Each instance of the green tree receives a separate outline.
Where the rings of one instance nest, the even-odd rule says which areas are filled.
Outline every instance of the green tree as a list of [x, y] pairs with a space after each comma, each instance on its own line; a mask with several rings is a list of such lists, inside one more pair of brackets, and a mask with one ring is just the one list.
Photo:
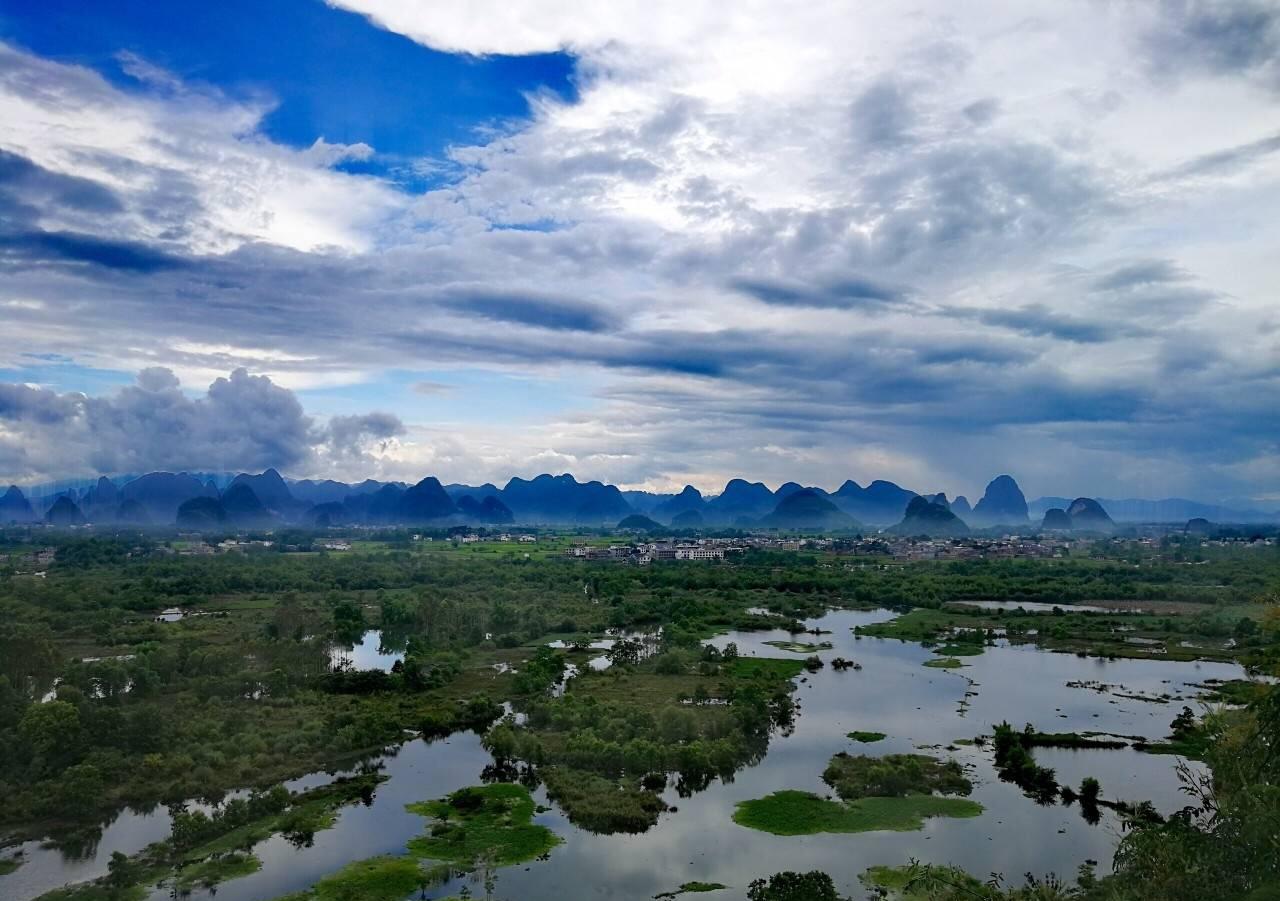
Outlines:
[[103, 777], [98, 768], [90, 764], [82, 763], [66, 768], [58, 778], [57, 796], [62, 809], [81, 814], [101, 806], [105, 785]]
[[34, 705], [26, 711], [19, 724], [19, 735], [30, 747], [34, 755], [46, 770], [57, 773], [79, 757], [83, 734], [79, 710], [72, 704], [58, 699], [46, 703]]
[[126, 855], [116, 850], [111, 855], [108, 865], [107, 887], [112, 897], [121, 897], [139, 878], [139, 867]]
[[751, 882], [748, 891], [748, 901], [839, 901], [834, 884], [830, 876], [820, 871], [812, 871], [805, 873], [786, 871], [772, 875], [768, 880], [758, 879]]

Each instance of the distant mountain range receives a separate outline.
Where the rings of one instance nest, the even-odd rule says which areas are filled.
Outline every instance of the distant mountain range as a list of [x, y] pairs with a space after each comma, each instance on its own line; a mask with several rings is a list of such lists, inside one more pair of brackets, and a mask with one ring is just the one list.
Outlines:
[[[1116, 522], [1185, 522], [1191, 519], [1200, 518], [1219, 523], [1280, 522], [1280, 510], [1241, 509], [1202, 503], [1180, 498], [1156, 500], [1130, 498], [1124, 499], [1100, 498], [1095, 499]], [[1072, 499], [1063, 497], [1040, 497], [1028, 503], [1031, 516], [1040, 517], [1050, 508], [1066, 508], [1072, 503]]]
[[1001, 475], [992, 480], [973, 506], [963, 495], [950, 502], [944, 493], [920, 493], [880, 479], [864, 487], [850, 479], [833, 492], [788, 481], [774, 491], [762, 483], [732, 478], [718, 495], [706, 496], [691, 485], [674, 495], [625, 490], [597, 481], [579, 482], [571, 473], [512, 479], [504, 486], [444, 484], [430, 475], [414, 484], [375, 481], [289, 480], [270, 468], [259, 474], [242, 473], [229, 478], [201, 474], [157, 472], [115, 480], [104, 478], [53, 493], [25, 493], [15, 485], [0, 493], [0, 523], [41, 521], [70, 526], [86, 522], [202, 528], [262, 528], [285, 524], [323, 527], [350, 524], [497, 525], [514, 523], [602, 525], [652, 523], [680, 528], [727, 527], [840, 530], [887, 530], [899, 534], [963, 535], [974, 529], [1033, 529], [1108, 532], [1121, 522], [1168, 522], [1259, 523], [1280, 521], [1280, 511], [1236, 510], [1179, 499], [1158, 500], [1046, 497], [1028, 502], [1013, 476]]

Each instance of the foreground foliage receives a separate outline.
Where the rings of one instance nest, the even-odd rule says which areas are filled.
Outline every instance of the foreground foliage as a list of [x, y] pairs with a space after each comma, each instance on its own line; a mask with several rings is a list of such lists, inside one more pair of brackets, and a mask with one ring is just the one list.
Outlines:
[[868, 797], [846, 803], [830, 801], [808, 792], [785, 789], [760, 799], [739, 802], [733, 818], [738, 824], [777, 835], [804, 835], [820, 833], [851, 833], [875, 831], [912, 831], [922, 828], [925, 819], [932, 817], [977, 817], [983, 810], [981, 805], [967, 799], [926, 795], [909, 795], [901, 797]]
[[411, 854], [439, 861], [470, 865], [482, 859], [496, 866], [504, 866], [531, 860], [549, 852], [563, 841], [545, 827], [531, 823], [536, 807], [527, 788], [517, 784], [499, 783], [461, 789], [443, 799], [408, 805], [409, 811], [435, 820], [427, 835], [410, 841], [408, 848]]

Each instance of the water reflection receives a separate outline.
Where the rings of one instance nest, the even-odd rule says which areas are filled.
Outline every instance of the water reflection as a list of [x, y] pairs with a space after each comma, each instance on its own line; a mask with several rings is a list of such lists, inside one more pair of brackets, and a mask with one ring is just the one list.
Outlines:
[[[600, 899], [647, 898], [691, 880], [726, 883], [742, 893], [750, 879], [780, 870], [824, 869], [835, 878], [842, 893], [862, 897], [857, 875], [870, 864], [904, 864], [910, 859], [962, 865], [974, 873], [1002, 872], [1015, 879], [1025, 871], [1070, 876], [1084, 859], [1096, 859], [1105, 873], [1120, 832], [1117, 814], [1103, 806], [1094, 825], [1083, 816], [1080, 804], [1040, 806], [996, 776], [988, 749], [953, 742], [989, 732], [998, 722], [1031, 723], [1043, 731], [1096, 731], [1157, 739], [1165, 736], [1176, 709], [1166, 699], [1196, 696], [1205, 680], [1243, 678], [1242, 668], [1231, 664], [1083, 658], [1000, 641], [956, 671], [923, 667], [935, 654], [918, 644], [854, 636], [851, 628], [893, 618], [890, 611], [836, 611], [807, 625], [827, 630], [832, 649], [816, 652], [828, 665], [797, 680], [798, 716], [790, 735], [775, 736], [762, 760], [688, 798], [679, 796], [694, 787], [670, 785], [663, 797], [676, 808], [645, 834], [600, 836], [576, 829], [554, 808], [535, 818], [567, 839], [547, 861], [498, 871], [499, 895], [531, 901], [560, 901], [568, 884], [579, 887], [573, 896]], [[921, 831], [779, 837], [740, 827], [731, 820], [735, 803], [789, 788], [828, 793], [819, 776], [836, 751], [880, 754], [919, 751], [954, 756], [971, 771], [975, 799], [987, 809], [978, 819], [930, 819]], [[368, 805], [343, 809], [333, 829], [315, 834], [312, 847], [297, 847], [279, 836], [258, 845], [263, 870], [217, 888], [218, 901], [261, 901], [304, 888], [351, 861], [400, 852], [426, 825], [403, 806], [480, 782], [494, 762], [472, 733], [430, 743], [416, 739], [383, 761], [388, 778]], [[1124, 751], [1039, 749], [1034, 752], [1038, 764], [1056, 769], [1059, 783], [1078, 787], [1086, 776], [1099, 779], [1106, 800], [1149, 800], [1165, 814], [1185, 806], [1174, 771], [1176, 758]], [[2, 897], [23, 901], [58, 883], [101, 874], [111, 850], [135, 851], [168, 833], [168, 814], [163, 808], [148, 815], [125, 814], [106, 828], [92, 861], [56, 860], [54, 883], [34, 860], [0, 882]], [[372, 630], [350, 649], [354, 666], [389, 668], [403, 654]], [[790, 638], [781, 631], [724, 634], [713, 641], [720, 647], [734, 641], [742, 655], [786, 656], [765, 642]], [[873, 745], [856, 745], [846, 737], [853, 730], [886, 732], [888, 738]], [[837, 656], [859, 662], [862, 670], [837, 670], [829, 665]], [[428, 894], [436, 898], [458, 893], [459, 881]], [[1097, 684], [1123, 687], [1123, 691], [1099, 692]], [[156, 890], [153, 901], [169, 897], [166, 890]], [[550, 806], [539, 788], [538, 803]]]
[[[1098, 613], [1113, 613], [1117, 611], [1105, 607], [1082, 604], [1054, 604], [1039, 602], [1015, 601], [958, 601], [953, 603], [959, 606], [972, 607], [987, 610], [1013, 611], [1022, 610], [1029, 612], [1047, 612], [1060, 611], [1067, 614], [1075, 612]], [[1141, 613], [1141, 610], [1133, 610], [1134, 613]]]
[[379, 630], [366, 630], [357, 641], [347, 644], [337, 644], [330, 649], [330, 662], [332, 667], [357, 670], [380, 670], [389, 673], [395, 664], [403, 661], [408, 642], [407, 636]]

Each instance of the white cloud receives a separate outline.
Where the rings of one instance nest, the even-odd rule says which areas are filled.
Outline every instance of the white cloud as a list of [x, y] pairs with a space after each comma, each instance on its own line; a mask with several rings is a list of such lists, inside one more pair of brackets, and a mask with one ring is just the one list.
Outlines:
[[[172, 244], [197, 253], [222, 253], [248, 241], [264, 241], [301, 250], [332, 248], [361, 251], [374, 245], [377, 231], [400, 204], [394, 191], [373, 179], [335, 172], [327, 168], [344, 158], [361, 158], [367, 148], [325, 144], [322, 139], [306, 151], [296, 151], [261, 139], [256, 130], [271, 106], [268, 101], [236, 102], [207, 90], [189, 88], [135, 57], [126, 57], [127, 70], [153, 85], [161, 81], [165, 89], [152, 96], [123, 92], [89, 69], [45, 61], [0, 42], [0, 120], [6, 123], [0, 135], [0, 149], [19, 154], [48, 170], [94, 180], [126, 200], [126, 208], [102, 231]], [[46, 209], [40, 220], [45, 228], [65, 227], [54, 209]]]

